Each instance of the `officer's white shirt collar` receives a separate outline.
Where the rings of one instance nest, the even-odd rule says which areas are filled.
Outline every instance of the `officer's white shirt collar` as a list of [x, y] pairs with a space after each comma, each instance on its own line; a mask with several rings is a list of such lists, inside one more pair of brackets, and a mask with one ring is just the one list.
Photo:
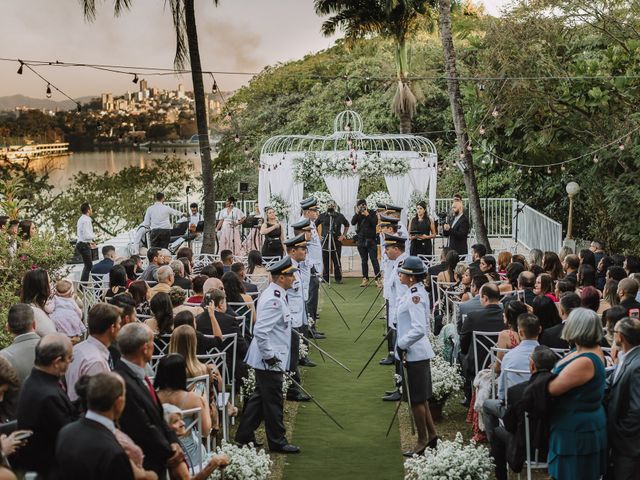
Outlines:
[[115, 434], [115, 426], [114, 421], [98, 413], [91, 410], [88, 410], [85, 416], [86, 419], [94, 421], [101, 424], [113, 433]]

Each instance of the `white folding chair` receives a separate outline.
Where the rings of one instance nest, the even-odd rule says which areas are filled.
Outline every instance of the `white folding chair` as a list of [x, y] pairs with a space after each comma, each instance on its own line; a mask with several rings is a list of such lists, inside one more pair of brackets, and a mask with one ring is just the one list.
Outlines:
[[538, 449], [535, 450], [533, 460], [531, 457], [531, 451], [530, 424], [528, 412], [525, 412], [525, 438], [526, 458], [525, 462], [527, 469], [527, 480], [532, 480], [532, 469], [547, 469], [549, 465], [545, 462], [540, 461], [538, 457], [539, 453]]
[[282, 257], [280, 256], [270, 256], [266, 257], [263, 257], [263, 267], [268, 268], [282, 259]]
[[109, 286], [105, 286], [103, 280], [96, 281], [91, 279], [87, 281], [73, 281], [74, 288], [79, 298], [83, 304], [83, 317], [86, 322], [88, 312], [93, 305], [103, 302], [104, 296]]
[[188, 435], [192, 435], [192, 432], [195, 432], [195, 438], [197, 441], [197, 449], [196, 458], [191, 458], [186, 451], [182, 452], [187, 456], [190, 461], [187, 462], [192, 475], [197, 474], [201, 468], [204, 460], [204, 456], [202, 450], [202, 409], [199, 407], [180, 411], [184, 418], [190, 415], [195, 415], [194, 419], [189, 421], [185, 421], [185, 429]]
[[[228, 363], [223, 364], [226, 371], [226, 376], [229, 380], [231, 387], [231, 403], [235, 408], [235, 395], [236, 389], [235, 380], [236, 364], [237, 358], [236, 358], [238, 338], [236, 333], [231, 334], [222, 335], [223, 343], [223, 347], [219, 349], [215, 347], [207, 351], [207, 354], [225, 353], [227, 355], [227, 359], [231, 358], [231, 372], [228, 368]], [[204, 335], [208, 338], [215, 338], [213, 335]], [[235, 424], [235, 418], [232, 418], [232, 424]]]
[[168, 354], [169, 344], [170, 344], [171, 334], [163, 334], [154, 336], [154, 350], [157, 355], [163, 356]]
[[159, 363], [160, 359], [164, 357], [164, 355], [152, 355], [152, 358], [150, 362], [149, 361], [149, 366], [154, 376], [156, 375], [158, 363]]
[[565, 357], [571, 350], [570, 349], [552, 348], [551, 349], [558, 358], [561, 359]]
[[[500, 353], [504, 354], [510, 350], [505, 348], [500, 348], [496, 346], [492, 346], [490, 349], [490, 365], [494, 365], [494, 368], [491, 369], [492, 374], [491, 377], [491, 398], [497, 398], [497, 393], [498, 389], [496, 384], [498, 377], [496, 374], [495, 365], [501, 364], [502, 359], [497, 355]], [[502, 368], [499, 369], [502, 371]]]
[[[491, 357], [491, 347], [495, 346], [498, 340], [499, 332], [492, 332], [472, 331], [472, 344], [474, 351], [474, 361], [475, 371], [476, 375], [480, 370], [487, 368], [487, 363]], [[487, 353], [481, 365], [480, 366], [478, 357], [479, 349]]]
[[[254, 310], [252, 307], [254, 306], [253, 302], [227, 302], [227, 306], [233, 309], [238, 315], [243, 317], [245, 323], [249, 328], [249, 332], [252, 333], [253, 331], [254, 320], [253, 315]], [[246, 329], [243, 326], [243, 336]]]
[[230, 398], [230, 394], [226, 392], [226, 353], [220, 353], [205, 355], [198, 355], [197, 358], [206, 365], [215, 365], [217, 369], [221, 372], [222, 380], [220, 388], [220, 392], [217, 392], [216, 405], [222, 415], [223, 437], [224, 441], [228, 441], [229, 421], [227, 413], [226, 405]]
[[[525, 370], [505, 368], [503, 371], [505, 375], [505, 397], [504, 401], [506, 406], [508, 398], [508, 391], [509, 387], [517, 384], [523, 382], [528, 381], [531, 376], [530, 370]], [[515, 381], [513, 380], [515, 377]]]
[[270, 282], [268, 275], [256, 274], [247, 274], [246, 277], [249, 282], [257, 286], [259, 292], [264, 291], [268, 286]]
[[[205, 400], [207, 405], [210, 405], [211, 400], [210, 397], [210, 376], [207, 374], [195, 377], [187, 378], [186, 386], [188, 391], [193, 391], [203, 396]], [[210, 438], [207, 434], [205, 444], [207, 451], [211, 450]]]

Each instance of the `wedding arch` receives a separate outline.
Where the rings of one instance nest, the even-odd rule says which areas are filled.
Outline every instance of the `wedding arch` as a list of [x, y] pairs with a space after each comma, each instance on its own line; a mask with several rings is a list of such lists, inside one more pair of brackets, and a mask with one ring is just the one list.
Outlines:
[[438, 160], [435, 145], [425, 137], [408, 134], [368, 134], [363, 132], [362, 118], [355, 111], [347, 110], [339, 113], [334, 120], [333, 133], [327, 136], [313, 135], [280, 135], [269, 138], [261, 148], [258, 188], [258, 202], [261, 210], [269, 204], [272, 198], [285, 203], [288, 208], [288, 223], [297, 221], [300, 214], [299, 203], [303, 199], [305, 180], [322, 179], [342, 212], [347, 216], [356, 203], [360, 177], [384, 176], [387, 188], [394, 203], [402, 207], [405, 217], [409, 199], [414, 192], [429, 198], [429, 211], [435, 211]]

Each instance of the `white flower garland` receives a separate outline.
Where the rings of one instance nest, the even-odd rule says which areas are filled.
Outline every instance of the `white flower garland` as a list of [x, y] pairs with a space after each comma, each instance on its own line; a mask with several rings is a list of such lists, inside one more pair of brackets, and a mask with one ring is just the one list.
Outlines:
[[[268, 454], [263, 450], [258, 450], [250, 446], [244, 446], [240, 447], [223, 441], [221, 446], [216, 448], [216, 454], [224, 454], [228, 455], [230, 459], [230, 463], [224, 470], [224, 480], [266, 480], [271, 473], [272, 462]], [[218, 480], [222, 478], [220, 470], [216, 470], [209, 478], [211, 480]]]
[[293, 160], [293, 177], [298, 182], [321, 180], [325, 175], [344, 176], [358, 174], [366, 176], [405, 175], [409, 170], [409, 164], [407, 160], [399, 157], [382, 157], [377, 153], [366, 154], [362, 152], [356, 152], [347, 154], [343, 152], [337, 152], [319, 155], [313, 152], [308, 152]]
[[464, 382], [457, 367], [451, 365], [441, 356], [437, 354], [431, 360], [431, 362], [432, 398], [434, 402], [444, 403], [451, 394], [458, 391], [462, 388]]
[[286, 222], [289, 216], [290, 208], [289, 204], [279, 195], [273, 193], [270, 198], [267, 206], [274, 209], [277, 218], [281, 221]]
[[366, 202], [369, 209], [375, 210], [378, 203], [385, 204], [389, 204], [393, 203], [391, 197], [389, 193], [385, 191], [377, 191], [373, 192], [366, 197]]
[[415, 456], [405, 462], [405, 480], [490, 480], [493, 469], [493, 463], [486, 446], [476, 446], [474, 441], [464, 446], [462, 435], [458, 432], [454, 441], [440, 440], [435, 451], [431, 450], [423, 456]]

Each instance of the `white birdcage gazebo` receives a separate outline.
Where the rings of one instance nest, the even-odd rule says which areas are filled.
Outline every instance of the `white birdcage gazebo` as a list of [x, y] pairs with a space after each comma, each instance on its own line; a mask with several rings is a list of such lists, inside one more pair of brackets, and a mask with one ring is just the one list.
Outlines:
[[269, 138], [261, 149], [258, 191], [258, 200], [261, 211], [267, 206], [272, 195], [277, 195], [289, 205], [288, 222], [293, 222], [299, 219], [299, 203], [304, 197], [304, 180], [315, 177], [323, 178], [332, 197], [345, 214], [355, 206], [361, 176], [383, 175], [393, 203], [406, 209], [411, 193], [428, 194], [430, 212], [435, 210], [438, 159], [435, 145], [425, 137], [408, 134], [369, 134], [363, 132], [362, 118], [355, 111], [347, 110], [335, 116], [333, 133], [327, 136], [313, 135], [280, 135]]

